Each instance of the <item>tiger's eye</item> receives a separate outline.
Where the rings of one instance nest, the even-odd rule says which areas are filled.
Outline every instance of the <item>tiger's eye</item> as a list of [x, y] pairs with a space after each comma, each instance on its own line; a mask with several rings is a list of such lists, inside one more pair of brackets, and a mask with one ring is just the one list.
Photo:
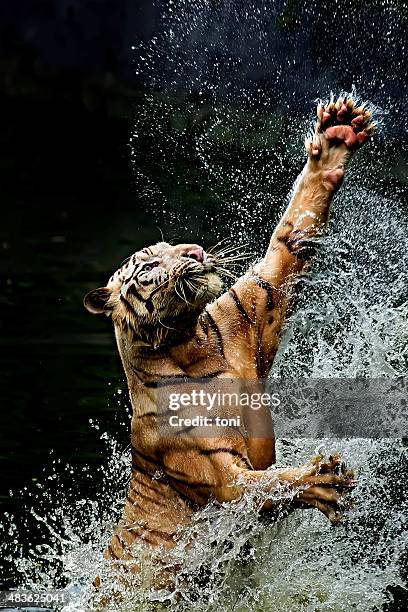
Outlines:
[[149, 262], [143, 265], [142, 271], [143, 270], [144, 272], [153, 270], [152, 269], [159, 266], [159, 261], [152, 261], [154, 262]]

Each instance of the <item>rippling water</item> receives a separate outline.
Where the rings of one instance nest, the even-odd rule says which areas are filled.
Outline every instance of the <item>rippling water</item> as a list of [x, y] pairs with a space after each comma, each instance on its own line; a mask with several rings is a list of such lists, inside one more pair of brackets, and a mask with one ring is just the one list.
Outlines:
[[[233, 3], [219, 3], [215, 17], [209, 1], [170, 3], [163, 17], [162, 35], [144, 46], [138, 68], [154, 93], [147, 94], [137, 114], [132, 142], [135, 182], [146, 196], [146, 205], [171, 235], [195, 223], [200, 234], [215, 241], [226, 236], [249, 245], [257, 256], [285, 204], [285, 196], [303, 162], [302, 138], [307, 127], [312, 98], [338, 86], [338, 78], [330, 74], [316, 75], [309, 60], [302, 63], [301, 53], [308, 39], [306, 29], [311, 19], [325, 19], [313, 3], [302, 13], [303, 25], [298, 36], [292, 33], [293, 53], [284, 49], [284, 36], [269, 37], [268, 31], [282, 14], [280, 3]], [[177, 597], [165, 592], [156, 594], [154, 603], [147, 583], [156, 566], [139, 552], [143, 570], [115, 607], [120, 610], [176, 609], [181, 610], [366, 611], [383, 609], [397, 588], [405, 585], [407, 498], [407, 450], [403, 440], [354, 438], [337, 440], [278, 439], [278, 464], [300, 464], [319, 451], [339, 450], [360, 476], [345, 522], [334, 529], [320, 513], [297, 511], [274, 525], [260, 519], [251, 497], [223, 506], [211, 505], [200, 512], [173, 552], [157, 552], [162, 561], [181, 564]], [[383, 124], [375, 141], [355, 156], [347, 179], [334, 203], [329, 235], [322, 243], [311, 274], [301, 280], [302, 290], [296, 309], [287, 326], [271, 376], [276, 377], [352, 378], [407, 376], [408, 325], [407, 320], [408, 221], [402, 198], [401, 160], [407, 151], [395, 134], [396, 118], [405, 116], [401, 104], [383, 94], [384, 66], [367, 83], [361, 74], [352, 81], [371, 95]], [[51, 473], [25, 494], [27, 513], [20, 518], [6, 517], [0, 552], [9, 562], [16, 584], [42, 588], [65, 588], [72, 599], [66, 610], [82, 610], [89, 605], [95, 575], [110, 576], [105, 585], [112, 586], [111, 568], [101, 558], [120, 513], [130, 469], [130, 451], [121, 447], [114, 436], [101, 432], [97, 422], [92, 423], [96, 437], [105, 442], [106, 458], [94, 487], [93, 467], [75, 468], [57, 461]], [[388, 29], [379, 36], [379, 45], [396, 44], [400, 23], [396, 3], [375, 4], [388, 18]], [[276, 84], [254, 87], [254, 69], [261, 71], [265, 56]], [[117, 428], [128, 429], [129, 402], [119, 394], [116, 401], [124, 416]], [[193, 194], [198, 188], [208, 192], [210, 206], [203, 212]], [[184, 158], [195, 151], [197, 171], [185, 174]], [[186, 225], [177, 203], [188, 197], [191, 219]], [[27, 528], [35, 535], [35, 544], [29, 551], [23, 543]], [[239, 53], [240, 35], [247, 41], [247, 54], [243, 61]], [[84, 498], [79, 482], [88, 483]], [[160, 176], [160, 167], [166, 167], [167, 179]], [[186, 545], [194, 532], [194, 546]], [[205, 28], [211, 18], [214, 28]], [[355, 16], [356, 5], [349, 6]]]

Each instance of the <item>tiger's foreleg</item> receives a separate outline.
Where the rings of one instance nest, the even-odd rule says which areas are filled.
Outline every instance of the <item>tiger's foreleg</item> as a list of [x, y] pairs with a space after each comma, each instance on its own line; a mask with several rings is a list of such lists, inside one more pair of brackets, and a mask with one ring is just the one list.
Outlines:
[[317, 111], [317, 120], [313, 135], [304, 141], [308, 158], [305, 166], [297, 181], [288, 207], [272, 236], [268, 250], [261, 266], [263, 272], [270, 266], [269, 273], [277, 283], [283, 284], [289, 275], [300, 272], [313, 254], [316, 240], [323, 232], [327, 223], [331, 201], [343, 180], [347, 163], [354, 152], [372, 133], [376, 126], [371, 121], [371, 112], [364, 107], [356, 108], [352, 99], [340, 99], [325, 106], [319, 104]]
[[[204, 477], [201, 491], [222, 503], [239, 499], [248, 494], [255, 502], [261, 511], [268, 511], [283, 508], [290, 510], [296, 507], [316, 508], [325, 514], [331, 522], [338, 522], [341, 517], [342, 494], [353, 487], [355, 483], [353, 472], [347, 468], [338, 455], [333, 455], [326, 459], [321, 456], [316, 457], [309, 463], [299, 467], [278, 468], [272, 467], [266, 470], [255, 470], [251, 469], [225, 449], [220, 449], [217, 453], [213, 454], [196, 466], [201, 469]], [[180, 487], [179, 474], [184, 458], [173, 456], [168, 459], [169, 465], [173, 462], [173, 469], [169, 470], [169, 475], [173, 473], [177, 461], [177, 478], [174, 482], [175, 489]], [[190, 491], [182, 484], [184, 493], [197, 495], [197, 490]], [[189, 466], [194, 468], [195, 462], [194, 457], [190, 457]]]
[[265, 471], [250, 471], [242, 470], [237, 480], [244, 483], [244, 488], [248, 490], [253, 487], [259, 487], [263, 494], [268, 493], [272, 496], [261, 504], [261, 511], [272, 510], [281, 507], [291, 509], [295, 507], [308, 508], [315, 508], [324, 514], [333, 523], [338, 523], [342, 517], [342, 507], [344, 499], [344, 492], [353, 488], [356, 483], [353, 471], [347, 468], [338, 455], [334, 455], [325, 460], [320, 456], [314, 458], [309, 464], [296, 468], [289, 468], [273, 469]]
[[[240, 356], [247, 348], [258, 378], [263, 379], [267, 378], [278, 348], [282, 329], [293, 294], [293, 282], [309, 265], [318, 242], [326, 227], [333, 197], [341, 185], [350, 157], [374, 131], [375, 125], [371, 120], [371, 112], [364, 106], [358, 107], [351, 98], [339, 99], [317, 107], [317, 119], [312, 136], [306, 139], [307, 162], [295, 185], [289, 205], [272, 236], [265, 257], [258, 263], [212, 306], [215, 318], [221, 312], [224, 321], [228, 320], [232, 330], [237, 357], [233, 354], [230, 359], [237, 371], [242, 371]], [[254, 466], [265, 467], [275, 459], [270, 434], [271, 422], [266, 415], [263, 423], [259, 423], [259, 418], [248, 411], [244, 420], [248, 431], [257, 432], [257, 436], [249, 436], [247, 442], [248, 454]], [[259, 437], [261, 431], [265, 439], [263, 445]], [[243, 377], [249, 374], [245, 371]]]
[[305, 142], [308, 159], [304, 168], [295, 185], [289, 205], [273, 234], [266, 254], [263, 260], [254, 267], [254, 272], [258, 277], [258, 285], [269, 290], [274, 311], [269, 313], [265, 306], [265, 300], [258, 300], [257, 318], [260, 328], [260, 349], [263, 354], [266, 371], [270, 365], [277, 348], [277, 340], [291, 296], [290, 289], [294, 278], [305, 269], [314, 254], [316, 246], [326, 227], [332, 200], [343, 180], [347, 164], [351, 156], [369, 137], [375, 129], [375, 123], [371, 121], [371, 112], [364, 106], [357, 108], [352, 98], [339, 98], [336, 102], [332, 101], [325, 106], [320, 103], [317, 109], [317, 120], [313, 134]]

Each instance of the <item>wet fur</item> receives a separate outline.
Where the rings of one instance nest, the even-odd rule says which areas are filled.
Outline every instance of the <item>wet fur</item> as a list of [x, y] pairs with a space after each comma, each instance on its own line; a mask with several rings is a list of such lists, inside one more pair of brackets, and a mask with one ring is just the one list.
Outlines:
[[[247, 489], [262, 481], [271, 493], [282, 486], [293, 493], [289, 507], [318, 508], [334, 523], [341, 519], [341, 493], [355, 484], [353, 475], [336, 456], [325, 459], [319, 457], [299, 468], [267, 469], [275, 462], [275, 445], [269, 412], [260, 414], [249, 410], [244, 416], [247, 431], [262, 431], [262, 437], [224, 431], [216, 438], [197, 437], [186, 431], [183, 436], [162, 437], [158, 431], [157, 386], [169, 379], [222, 378], [262, 381], [268, 374], [278, 347], [280, 334], [292, 293], [292, 281], [308, 264], [327, 222], [331, 200], [341, 184], [348, 160], [372, 133], [375, 127], [367, 106], [356, 107], [351, 97], [343, 96], [318, 105], [315, 129], [306, 142], [307, 162], [295, 186], [289, 206], [273, 234], [266, 256], [223, 294], [221, 276], [234, 254], [220, 248], [200, 262], [188, 255], [201, 253], [199, 245], [171, 245], [161, 242], [134, 254], [110, 279], [107, 285], [88, 294], [84, 305], [92, 312], [112, 316], [119, 351], [127, 378], [133, 410], [131, 428], [132, 474], [122, 517], [106, 553], [107, 559], [132, 561], [132, 545], [137, 539], [149, 546], [174, 547], [179, 526], [189, 523], [193, 513], [211, 499], [228, 502], [241, 497]], [[263, 505], [264, 510], [274, 508], [277, 503], [270, 500]], [[142, 269], [153, 262], [155, 271]]]

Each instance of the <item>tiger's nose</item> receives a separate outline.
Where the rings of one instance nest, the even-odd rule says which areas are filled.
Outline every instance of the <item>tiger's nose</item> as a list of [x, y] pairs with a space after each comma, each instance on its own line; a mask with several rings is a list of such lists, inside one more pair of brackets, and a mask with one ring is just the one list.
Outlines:
[[201, 263], [204, 261], [205, 254], [204, 250], [200, 247], [196, 247], [196, 248], [189, 250], [186, 254], [186, 256], [191, 258]]

